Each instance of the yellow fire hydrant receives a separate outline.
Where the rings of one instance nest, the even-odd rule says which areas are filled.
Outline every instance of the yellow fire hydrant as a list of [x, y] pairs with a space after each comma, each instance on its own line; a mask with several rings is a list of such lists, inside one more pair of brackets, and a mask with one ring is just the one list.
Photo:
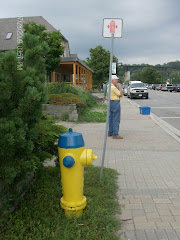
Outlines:
[[81, 133], [73, 132], [70, 127], [69, 132], [60, 135], [58, 145], [58, 149], [60, 165], [61, 175], [61, 180], [63, 193], [63, 197], [60, 200], [61, 207], [65, 210], [65, 215], [70, 218], [72, 214], [77, 217], [81, 216], [86, 205], [86, 198], [83, 194], [84, 178], [84, 165], [92, 165], [93, 160], [98, 158], [93, 154], [92, 149], [84, 149], [84, 141]]

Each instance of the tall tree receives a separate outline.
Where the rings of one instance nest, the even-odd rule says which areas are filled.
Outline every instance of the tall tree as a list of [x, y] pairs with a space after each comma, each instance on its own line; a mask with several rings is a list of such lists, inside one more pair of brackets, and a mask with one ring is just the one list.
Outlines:
[[32, 22], [28, 23], [23, 25], [25, 34], [26, 33], [30, 33], [31, 35], [38, 36], [39, 38], [39, 43], [46, 42], [47, 46], [47, 50], [45, 56], [44, 54], [46, 65], [46, 69], [47, 73], [54, 71], [59, 65], [61, 60], [60, 57], [64, 52], [64, 48], [61, 43], [62, 39], [62, 35], [59, 31], [47, 32], [45, 26], [43, 25], [37, 25], [36, 23]]
[[142, 75], [141, 70], [133, 70], [135, 71], [131, 71], [131, 76], [130, 77], [132, 81], [141, 81], [142, 79]]
[[46, 68], [44, 56], [47, 52], [49, 46], [44, 42], [40, 42], [38, 36], [34, 36], [29, 33], [25, 33], [23, 39], [23, 46], [24, 52], [23, 67], [22, 71], [17, 69], [18, 61], [16, 51], [9, 51], [0, 55], [0, 135], [0, 144], [1, 148], [0, 155], [0, 176], [4, 183], [4, 186], [8, 186], [28, 171], [35, 170], [39, 163], [39, 160], [33, 152], [35, 147], [34, 143], [37, 139], [38, 135], [38, 125], [42, 115], [42, 104], [45, 100], [46, 96], [45, 85], [45, 78]]
[[180, 75], [179, 71], [175, 70], [172, 70], [169, 77], [170, 82], [174, 84], [180, 83]]
[[141, 80], [146, 83], [159, 83], [161, 80], [161, 74], [156, 69], [152, 68], [146, 68], [141, 74]]
[[[97, 46], [96, 48], [92, 48], [89, 50], [90, 54], [90, 57], [85, 60], [86, 64], [94, 71], [93, 76], [93, 83], [96, 84], [101, 84], [108, 81], [109, 77], [109, 73], [110, 57], [110, 52], [106, 50], [101, 46]], [[113, 61], [117, 63], [118, 61], [116, 57], [114, 55], [113, 57]], [[117, 65], [117, 72], [119, 72], [119, 68]]]
[[105, 50], [102, 46], [97, 46], [96, 48], [92, 48], [89, 50], [90, 54], [90, 58], [87, 58], [86, 61], [87, 65], [94, 71], [93, 76], [93, 83], [96, 84], [100, 84], [104, 82], [105, 81], [107, 81], [109, 72], [110, 54], [110, 52]]

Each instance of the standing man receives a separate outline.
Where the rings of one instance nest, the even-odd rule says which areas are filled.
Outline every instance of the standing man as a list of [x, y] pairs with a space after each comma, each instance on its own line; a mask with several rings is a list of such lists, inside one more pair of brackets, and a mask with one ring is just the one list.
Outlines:
[[[120, 118], [121, 112], [120, 101], [120, 97], [124, 96], [123, 95], [121, 85], [122, 84], [118, 83], [118, 79], [119, 79], [116, 75], [112, 75], [111, 89], [110, 102], [110, 109], [109, 122], [109, 126], [108, 137], [113, 136], [113, 139], [123, 139], [123, 137], [119, 135], [118, 136], [119, 130]], [[108, 94], [109, 88], [109, 84], [107, 87], [107, 96]]]

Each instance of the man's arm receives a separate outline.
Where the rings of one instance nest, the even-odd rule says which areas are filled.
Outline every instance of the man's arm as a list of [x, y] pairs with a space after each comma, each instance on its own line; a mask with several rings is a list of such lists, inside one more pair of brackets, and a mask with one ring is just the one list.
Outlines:
[[120, 97], [122, 97], [123, 96], [121, 84], [119, 83], [117, 83], [116, 86], [118, 86], [120, 93]]

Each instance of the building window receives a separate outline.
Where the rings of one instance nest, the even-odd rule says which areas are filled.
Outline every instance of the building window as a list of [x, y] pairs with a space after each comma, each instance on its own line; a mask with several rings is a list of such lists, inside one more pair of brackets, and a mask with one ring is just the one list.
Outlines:
[[72, 83], [72, 76], [70, 75], [64, 75], [64, 82], [68, 83]]
[[55, 75], [55, 82], [61, 82], [61, 74], [56, 72]]
[[47, 78], [46, 78], [48, 83], [51, 83], [53, 78], [52, 74], [53, 76], [53, 73], [51, 72], [47, 74]]
[[12, 32], [9, 32], [8, 34], [7, 32], [6, 39], [7, 40], [11, 39], [13, 33]]

